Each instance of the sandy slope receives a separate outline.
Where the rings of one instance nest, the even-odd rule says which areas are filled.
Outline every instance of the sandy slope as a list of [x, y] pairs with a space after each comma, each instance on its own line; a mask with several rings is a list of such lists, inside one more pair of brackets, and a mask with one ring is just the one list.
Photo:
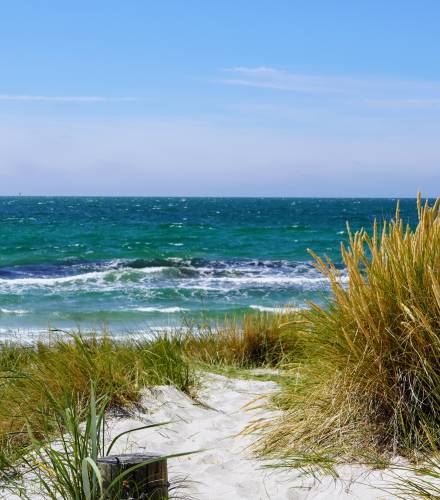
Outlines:
[[263, 467], [264, 463], [252, 457], [249, 448], [253, 436], [238, 435], [251, 420], [269, 415], [268, 410], [260, 408], [244, 408], [257, 398], [269, 394], [276, 389], [276, 384], [272, 382], [233, 379], [211, 374], [204, 377], [200, 398], [207, 406], [196, 405], [190, 398], [173, 388], [165, 386], [146, 391], [141, 404], [146, 410], [131, 418], [114, 418], [110, 420], [109, 431], [112, 436], [127, 429], [139, 426], [141, 421], [146, 423], [173, 420], [173, 423], [158, 429], [146, 430], [133, 434], [120, 442], [118, 451], [175, 453], [200, 449], [207, 450], [195, 455], [173, 459], [169, 463], [169, 473], [171, 482], [184, 478], [189, 489], [180, 492], [182, 496], [201, 499], [246, 499], [250, 500], [269, 499], [319, 499], [358, 498], [367, 499], [392, 498], [372, 485], [384, 486], [384, 473], [379, 471], [370, 472], [358, 466], [347, 466], [340, 470], [343, 480], [336, 481], [331, 478], [323, 478], [320, 482], [300, 477], [297, 471], [268, 470]]

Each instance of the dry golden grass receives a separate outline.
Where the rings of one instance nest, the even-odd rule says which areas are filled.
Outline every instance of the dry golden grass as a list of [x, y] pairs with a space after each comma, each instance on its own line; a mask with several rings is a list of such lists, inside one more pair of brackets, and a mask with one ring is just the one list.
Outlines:
[[343, 282], [341, 274], [331, 261], [314, 255], [317, 267], [330, 281], [334, 296], [327, 310], [314, 305], [307, 315], [307, 325], [303, 335], [304, 359], [291, 367], [291, 382], [280, 396], [278, 402], [286, 411], [281, 419], [272, 422], [270, 435], [261, 446], [264, 452], [298, 462], [333, 456], [357, 456], [369, 452], [410, 454], [416, 450], [429, 450], [440, 440], [440, 199], [432, 207], [422, 203], [419, 195], [418, 202], [419, 221], [414, 230], [404, 224], [397, 207], [395, 219], [384, 223], [381, 232], [376, 223], [372, 236], [363, 231], [351, 234], [348, 247], [341, 246], [342, 257], [349, 277], [348, 283]]
[[27, 446], [29, 439], [28, 427], [37, 437], [42, 429], [47, 434], [53, 408], [71, 406], [74, 400], [79, 412], [89, 404], [91, 383], [95, 387], [97, 397], [107, 397], [111, 406], [129, 407], [138, 401], [141, 390], [147, 386], [170, 384], [190, 394], [194, 394], [197, 383], [197, 378], [193, 361], [213, 365], [232, 366], [242, 368], [261, 366], [277, 366], [296, 347], [295, 338], [290, 335], [283, 336], [283, 324], [292, 321], [292, 315], [273, 315], [261, 313], [246, 317], [243, 321], [225, 320], [224, 325], [190, 332], [161, 335], [149, 340], [114, 341], [108, 336], [89, 336], [73, 335], [65, 337], [56, 336], [32, 346], [6, 344], [0, 345], [0, 471], [4, 461], [18, 453], [20, 446]]
[[137, 402], [142, 388], [154, 385], [171, 384], [188, 393], [192, 392], [196, 383], [194, 371], [183, 354], [179, 339], [161, 336], [152, 340], [117, 342], [107, 337], [85, 337], [74, 335], [67, 339], [56, 338], [49, 343], [40, 343], [34, 347], [3, 345], [0, 350], [0, 458], [14, 453], [21, 444], [26, 445], [29, 439], [28, 426], [36, 436], [42, 428], [46, 431], [54, 406], [69, 407], [74, 400], [79, 410], [89, 405], [91, 382], [96, 389], [97, 397], [106, 396], [111, 406], [129, 406]]
[[[298, 340], [292, 327], [293, 323], [300, 323], [302, 318], [301, 313], [286, 313], [273, 314], [267, 313], [258, 313], [245, 316], [241, 321], [226, 318], [223, 324], [212, 327], [207, 327], [197, 332], [191, 332], [183, 336], [187, 354], [193, 359], [212, 365], [231, 366], [240, 368], [269, 367], [274, 367], [285, 361], [295, 353], [299, 348]], [[290, 325], [289, 329], [284, 328], [286, 324]]]
[[183, 333], [175, 332], [171, 335], [160, 335], [152, 339], [140, 340], [114, 341], [108, 336], [90, 336], [73, 335], [65, 337], [56, 336], [32, 346], [6, 344], [0, 345], [0, 471], [2, 462], [20, 452], [19, 448], [28, 444], [29, 439], [28, 426], [37, 437], [42, 430], [47, 434], [54, 407], [71, 407], [74, 400], [79, 412], [89, 404], [91, 383], [95, 387], [97, 397], [108, 398], [110, 406], [129, 407], [138, 401], [142, 389], [147, 386], [170, 384], [190, 394], [194, 394], [197, 383], [197, 378], [193, 361], [213, 365], [232, 366], [242, 368], [261, 366], [277, 366], [295, 347], [295, 339], [291, 335], [283, 336], [283, 324], [293, 321], [291, 315], [273, 315], [261, 313], [246, 317], [243, 321], [227, 320], [217, 327]]

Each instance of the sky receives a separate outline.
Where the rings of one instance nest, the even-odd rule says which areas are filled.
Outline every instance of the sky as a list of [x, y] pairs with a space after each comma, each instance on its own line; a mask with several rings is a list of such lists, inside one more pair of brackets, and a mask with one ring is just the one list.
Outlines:
[[189, 1], [105, 0], [65, 2], [35, 0], [1, 2], [0, 35], [0, 195], [245, 196], [415, 196], [419, 189], [426, 196], [440, 196], [440, 30], [440, 2], [436, 0], [398, 0], [358, 2], [351, 0], [255, 0]]

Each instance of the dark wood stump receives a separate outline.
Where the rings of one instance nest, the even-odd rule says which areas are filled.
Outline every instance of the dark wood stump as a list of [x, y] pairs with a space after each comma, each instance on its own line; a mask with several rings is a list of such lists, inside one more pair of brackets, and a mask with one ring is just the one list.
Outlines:
[[154, 460], [153, 462], [143, 465], [128, 473], [112, 490], [107, 492], [106, 498], [113, 500], [120, 499], [140, 499], [163, 500], [169, 498], [168, 494], [169, 482], [168, 484], [167, 461], [162, 455], [150, 453], [151, 454], [139, 454], [113, 455], [97, 459], [98, 466], [102, 476], [104, 491], [107, 490], [112, 481], [121, 474], [132, 467], [147, 461]]

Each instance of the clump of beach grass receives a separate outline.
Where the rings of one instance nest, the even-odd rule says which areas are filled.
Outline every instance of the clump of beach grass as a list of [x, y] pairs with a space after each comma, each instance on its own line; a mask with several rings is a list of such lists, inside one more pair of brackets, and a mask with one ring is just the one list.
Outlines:
[[[94, 385], [91, 383], [89, 404], [83, 407], [79, 406], [74, 398], [65, 406], [61, 404], [46, 386], [41, 386], [41, 391], [51, 403], [51, 410], [38, 437], [28, 428], [29, 445], [24, 448], [22, 455], [17, 461], [16, 467], [21, 471], [20, 476], [7, 478], [3, 485], [3, 489], [24, 498], [31, 498], [35, 495], [50, 499], [81, 500], [97, 500], [125, 498], [124, 488], [129, 486], [127, 478], [139, 468], [154, 461], [177, 457], [186, 454], [183, 453], [148, 459], [127, 469], [121, 469], [120, 473], [111, 479], [110, 485], [104, 482], [98, 463], [100, 458], [108, 456], [119, 439], [127, 434], [164, 425], [168, 422], [145, 425], [120, 433], [107, 443], [105, 439], [105, 415], [110, 401], [108, 397], [96, 398]], [[138, 484], [142, 488], [147, 485]], [[159, 496], [158, 491], [155, 497]]]
[[371, 235], [363, 230], [353, 233], [349, 230], [349, 246], [340, 245], [348, 282], [329, 258], [315, 256], [317, 268], [330, 280], [333, 296], [326, 309], [311, 303], [302, 337], [303, 358], [290, 366], [290, 383], [284, 386], [276, 403], [285, 410], [281, 418], [265, 423], [270, 433], [260, 445], [261, 452], [283, 459], [287, 465], [328, 464], [338, 457], [358, 459], [361, 455], [382, 456], [397, 454], [409, 457], [415, 453], [432, 451], [440, 440], [440, 198], [431, 206], [418, 196], [418, 224], [413, 229], [403, 222], [397, 205], [395, 218], [379, 227], [376, 222]]
[[[198, 383], [197, 370], [228, 366], [237, 368], [276, 367], [297, 349], [296, 336], [291, 334], [292, 322], [300, 322], [300, 313], [258, 313], [246, 316], [242, 320], [226, 318], [223, 324], [142, 338], [122, 340], [115, 340], [110, 335], [54, 333], [50, 332], [45, 340], [32, 345], [24, 345], [16, 343], [3, 343], [0, 347], [0, 469], [10, 472], [11, 466], [29, 445], [29, 428], [35, 438], [47, 436], [54, 412], [59, 407], [71, 407], [74, 401], [79, 415], [89, 405], [91, 395], [90, 391], [91, 383], [95, 388], [97, 398], [106, 398], [109, 408], [129, 408], [138, 403], [143, 388], [158, 385], [171, 385], [194, 397]], [[284, 324], [290, 324], [288, 335], [284, 335]], [[53, 433], [59, 434], [60, 428], [54, 428]]]
[[[302, 312], [278, 312], [274, 313], [260, 312], [253, 314], [248, 314], [239, 320], [235, 318], [225, 318], [223, 323], [212, 326], [208, 325], [195, 331], [191, 331], [183, 336], [186, 353], [193, 359], [214, 366], [227, 366], [246, 369], [260, 367], [276, 367], [285, 362], [300, 348], [297, 336], [293, 331], [293, 325], [302, 324]], [[287, 323], [290, 329], [284, 328]]]
[[143, 387], [168, 384], [192, 395], [197, 382], [196, 374], [184, 354], [179, 339], [163, 335], [152, 339], [117, 341], [108, 336], [78, 335], [52, 338], [47, 342], [40, 342], [34, 346], [12, 345], [3, 345], [0, 350], [0, 461], [5, 467], [14, 461], [29, 444], [29, 428], [34, 436], [46, 435], [53, 416], [54, 408], [71, 406], [74, 400], [78, 413], [87, 407], [91, 399], [90, 389], [92, 383], [95, 388], [97, 398], [106, 397], [109, 408], [120, 407], [128, 408], [138, 403]]

